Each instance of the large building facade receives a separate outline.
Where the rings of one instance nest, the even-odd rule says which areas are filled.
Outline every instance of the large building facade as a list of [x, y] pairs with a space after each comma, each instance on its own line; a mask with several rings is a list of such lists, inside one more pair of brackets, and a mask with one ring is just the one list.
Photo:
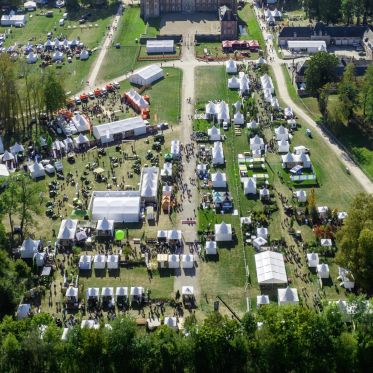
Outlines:
[[145, 18], [154, 17], [159, 17], [162, 13], [171, 12], [218, 12], [219, 8], [224, 5], [228, 7], [235, 13], [237, 12], [237, 0], [141, 0], [140, 2], [141, 16]]

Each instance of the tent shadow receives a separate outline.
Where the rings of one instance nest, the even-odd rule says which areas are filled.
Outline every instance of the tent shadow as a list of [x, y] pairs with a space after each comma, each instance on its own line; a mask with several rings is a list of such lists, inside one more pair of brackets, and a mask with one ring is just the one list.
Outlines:
[[[166, 268], [159, 271], [160, 278], [166, 278], [170, 277], [174, 275], [174, 269], [168, 268]], [[178, 269], [175, 269], [175, 273], [176, 271]]]
[[102, 278], [106, 277], [106, 269], [95, 269], [95, 277], [98, 278]]
[[92, 277], [92, 268], [90, 269], [80, 269], [79, 272], [79, 277], [86, 277], [88, 279], [90, 277]]
[[116, 268], [118, 269], [114, 268], [116, 269], [109, 269], [108, 272], [108, 276], [112, 278], [114, 277], [115, 278], [120, 277], [120, 267]]
[[194, 267], [192, 268], [183, 268], [184, 274], [185, 276], [194, 277], [196, 274], [196, 268]]
[[205, 255], [205, 261], [208, 262], [215, 262], [213, 263], [219, 262], [219, 253], [218, 253], [214, 255]]

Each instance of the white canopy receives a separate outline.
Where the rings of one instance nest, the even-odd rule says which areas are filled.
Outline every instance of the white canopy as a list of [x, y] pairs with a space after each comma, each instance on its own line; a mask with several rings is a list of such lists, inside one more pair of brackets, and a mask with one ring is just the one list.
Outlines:
[[71, 120], [72, 124], [76, 127], [78, 133], [79, 132], [88, 131], [90, 127], [89, 123], [85, 116], [86, 115], [80, 115], [78, 112], [77, 114], [73, 116]]
[[263, 150], [264, 148], [264, 142], [262, 138], [261, 138], [257, 135], [256, 134], [254, 138], [250, 138], [250, 149], [253, 150]]
[[119, 267], [119, 255], [108, 255], [107, 260], [107, 268], [110, 269], [115, 269]]
[[191, 296], [195, 295], [194, 294], [194, 287], [192, 286], [182, 286], [182, 295]]
[[278, 152], [281, 153], [288, 153], [289, 151], [289, 142], [287, 140], [283, 139], [282, 140], [277, 142], [278, 146]]
[[103, 297], [106, 296], [111, 297], [109, 296], [113, 297], [114, 293], [114, 288], [112, 287], [103, 287], [101, 292], [101, 296]]
[[[281, 125], [277, 128], [275, 128], [274, 133], [275, 131], [275, 136], [277, 141], [282, 140], [288, 140], [288, 130]], [[273, 104], [272, 106], [274, 106]]]
[[238, 111], [236, 112], [238, 113], [234, 114], [234, 124], [244, 124], [244, 117], [242, 113]]
[[[97, 298], [99, 301], [100, 295], [99, 288], [87, 288], [87, 300], [91, 298], [92, 297]], [[88, 321], [87, 319], [86, 321]]]
[[155, 64], [148, 66], [130, 75], [130, 82], [135, 84], [142, 85], [146, 85], [151, 83], [163, 77], [163, 70], [156, 65]]
[[208, 134], [210, 142], [211, 141], [220, 141], [221, 139], [220, 129], [216, 128], [214, 124], [213, 127], [210, 129], [208, 129]]
[[269, 297], [270, 296], [262, 294], [264, 295], [258, 295], [257, 298], [257, 304], [258, 306], [262, 305], [269, 304]]
[[263, 246], [267, 244], [267, 240], [264, 238], [262, 237], [258, 237], [253, 240], [253, 246], [258, 250], [262, 249], [261, 248], [261, 246]]
[[244, 194], [256, 194], [257, 192], [256, 182], [255, 179], [250, 177], [251, 178], [246, 179], [243, 186], [244, 188]]
[[267, 238], [269, 234], [269, 232], [267, 228], [261, 227], [259, 228], [257, 228], [257, 237], [261, 237], [265, 239], [267, 239]]
[[81, 53], [80, 58], [82, 60], [87, 60], [89, 58], [89, 54], [87, 50], [85, 49], [83, 49]]
[[30, 236], [27, 240], [23, 241], [22, 247], [20, 249], [21, 257], [24, 258], [33, 258], [35, 253], [39, 252], [38, 251], [38, 247], [40, 243], [40, 240], [32, 240]]
[[260, 57], [257, 61], [256, 59], [256, 64], [266, 64], [267, 63], [265, 59], [262, 57]]
[[168, 240], [180, 240], [182, 239], [182, 235], [181, 231], [177, 230], [176, 229], [175, 227], [172, 231], [168, 231]]
[[168, 231], [163, 230], [159, 230], [157, 234], [157, 238], [167, 238], [168, 234]]
[[231, 58], [227, 61], [226, 62], [226, 67], [227, 73], [236, 73], [237, 71], [237, 66], [235, 61]]
[[218, 141], [216, 141], [212, 150], [213, 163], [216, 164], [224, 164], [225, 162], [224, 157], [224, 153], [222, 143]]
[[91, 269], [92, 257], [91, 255], [81, 255], [79, 263], [79, 268], [82, 269]]
[[316, 268], [316, 270], [320, 278], [329, 278], [329, 269], [328, 265], [323, 263], [324, 264], [318, 264]]
[[292, 153], [289, 152], [285, 155], [281, 156], [282, 162], [283, 163], [295, 163], [295, 160], [292, 154]]
[[58, 236], [58, 240], [62, 239], [67, 240], [74, 240], [76, 233], [78, 223], [78, 219], [71, 219], [69, 216], [66, 220], [62, 220]]
[[226, 175], [225, 173], [221, 173], [219, 169], [216, 173], [211, 174], [212, 187], [215, 188], [224, 188], [227, 186]]
[[88, 144], [89, 142], [89, 140], [85, 134], [84, 136], [81, 132], [79, 135], [79, 136], [74, 139], [75, 146], [77, 146], [77, 147], [82, 144]]
[[319, 257], [317, 253], [307, 253], [308, 267], [312, 268], [316, 268], [319, 263]]
[[107, 259], [105, 255], [96, 254], [94, 258], [94, 268], [97, 269], [104, 269], [106, 265], [106, 261]]
[[105, 216], [107, 220], [112, 220], [115, 222], [138, 222], [139, 218], [141, 201], [141, 197], [96, 197], [93, 202], [92, 215], [92, 220], [103, 220]]
[[186, 255], [182, 255], [182, 262], [183, 268], [193, 268], [194, 266], [194, 260], [193, 255], [187, 254]]
[[257, 128], [258, 126], [255, 120], [254, 119], [249, 123], [247, 123], [247, 128]]
[[278, 289], [278, 304], [281, 305], [286, 305], [289, 303], [293, 305], [295, 304], [299, 304], [299, 299], [296, 288], [290, 288], [289, 286], [285, 289]]
[[338, 219], [343, 220], [347, 217], [348, 214], [345, 212], [338, 212], [337, 215]]
[[306, 192], [302, 190], [298, 190], [300, 191], [296, 191], [296, 197], [298, 202], [306, 202], [307, 196], [306, 197]]
[[255, 261], [258, 280], [258, 284], [266, 284], [287, 283], [287, 277], [284, 262], [283, 255], [279, 253], [271, 251], [264, 251], [255, 255]]
[[215, 240], [218, 241], [231, 241], [232, 239], [232, 229], [231, 224], [226, 224], [224, 221], [220, 224], [215, 224]]
[[64, 54], [62, 52], [58, 51], [56, 51], [53, 56], [53, 60], [63, 60], [64, 56]]
[[127, 300], [128, 298], [128, 287], [117, 287], [116, 290], [116, 301], [118, 297], [119, 296], [124, 296]]
[[168, 264], [169, 268], [179, 268], [180, 264], [180, 257], [179, 255], [171, 254], [172, 255], [168, 255]]
[[31, 178], [35, 178], [45, 176], [45, 170], [42, 164], [36, 163], [32, 164], [34, 165], [28, 166]]
[[11, 153], [14, 155], [19, 152], [24, 152], [24, 147], [16, 142], [14, 146], [10, 148]]
[[78, 288], [73, 287], [69, 287], [66, 291], [66, 299], [67, 301], [71, 301], [78, 302]]
[[38, 55], [37, 53], [33, 53], [32, 50], [26, 58], [28, 63], [35, 63], [38, 59]]
[[107, 231], [114, 231], [114, 220], [107, 220], [107, 219], [105, 216], [103, 219], [98, 221], [96, 229], [98, 230]]
[[216, 241], [207, 241], [205, 247], [205, 255], [216, 255], [217, 253], [217, 245]]

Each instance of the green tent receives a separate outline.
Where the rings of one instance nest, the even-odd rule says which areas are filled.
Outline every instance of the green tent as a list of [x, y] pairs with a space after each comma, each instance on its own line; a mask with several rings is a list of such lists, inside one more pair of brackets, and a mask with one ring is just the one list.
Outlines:
[[166, 153], [168, 154], [165, 154], [164, 158], [166, 161], [170, 161], [173, 160], [173, 155], [170, 153]]

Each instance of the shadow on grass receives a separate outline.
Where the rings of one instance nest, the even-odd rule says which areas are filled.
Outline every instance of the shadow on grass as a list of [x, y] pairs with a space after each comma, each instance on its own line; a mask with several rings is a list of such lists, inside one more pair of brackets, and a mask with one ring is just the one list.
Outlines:
[[166, 268], [159, 271], [159, 277], [161, 278], [165, 278], [169, 277], [174, 276], [174, 274], [175, 270], [171, 268]]
[[106, 269], [95, 269], [95, 277], [98, 278], [102, 278], [106, 277]]
[[215, 262], [213, 263], [219, 262], [219, 253], [218, 253], [214, 255], [206, 255], [205, 257], [205, 261], [208, 262]]
[[87, 278], [92, 277], [92, 269], [88, 269], [86, 270], [80, 269], [79, 272], [79, 277], [83, 277], [89, 279]]

